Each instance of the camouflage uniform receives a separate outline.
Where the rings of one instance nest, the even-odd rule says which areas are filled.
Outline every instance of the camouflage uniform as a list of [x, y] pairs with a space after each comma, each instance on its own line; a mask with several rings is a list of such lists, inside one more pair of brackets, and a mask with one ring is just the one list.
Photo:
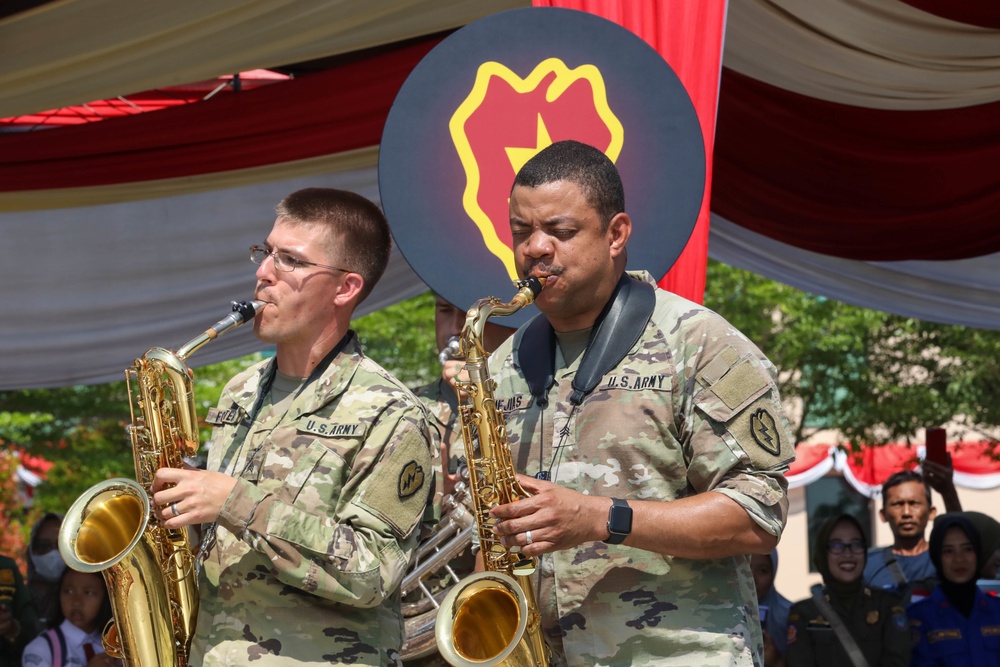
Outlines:
[[225, 388], [218, 409], [210, 412], [208, 421], [216, 426], [207, 469], [223, 471], [240, 478], [219, 514], [214, 539], [206, 535], [207, 555], [199, 577], [201, 605], [191, 664], [200, 665], [397, 664], [402, 635], [398, 587], [417, 539], [418, 527], [433, 488], [428, 428], [424, 408], [409, 391], [363, 354], [352, 331], [343, 349], [326, 369], [293, 398], [287, 411], [279, 415], [264, 407], [253, 422], [249, 420], [259, 393], [276, 368], [273, 359], [237, 375]]
[[[656, 308], [638, 343], [571, 415], [570, 383], [580, 364], [579, 358], [567, 369], [557, 349], [555, 381], [544, 411], [532, 400], [527, 384], [513, 360], [511, 346], [520, 341], [521, 331], [492, 357], [498, 404], [508, 413], [506, 422], [516, 469], [529, 475], [550, 469], [553, 482], [582, 493], [633, 500], [668, 501], [710, 491], [723, 493], [744, 507], [752, 519], [771, 534], [779, 537], [787, 514], [785, 470], [794, 453], [774, 382], [774, 368], [751, 342], [715, 313], [670, 293], [656, 289]], [[539, 602], [545, 633], [559, 665], [761, 665], [762, 641], [749, 556], [699, 560], [677, 558], [619, 545], [592, 542], [541, 557]], [[634, 276], [653, 283], [646, 272]]]
[[437, 436], [433, 449], [433, 467], [436, 483], [434, 498], [435, 517], [439, 518], [444, 489], [443, 484], [443, 469], [448, 465], [448, 461], [442, 461], [440, 454], [440, 442], [449, 443], [449, 452], [455, 445], [455, 440], [461, 441], [461, 429], [458, 425], [457, 404], [454, 408], [445, 395], [444, 379], [439, 380], [414, 389], [414, 393], [428, 410], [430, 424], [432, 428], [432, 435]]
[[[439, 453], [441, 441], [447, 442], [453, 455], [461, 454], [461, 439], [461, 430], [457, 409], [457, 398], [442, 378], [418, 388], [413, 391], [428, 410], [433, 434], [439, 438], [435, 444], [434, 470], [437, 480], [443, 480], [442, 467], [449, 464], [442, 461]], [[456, 583], [445, 569], [440, 569], [435, 573], [423, 579], [423, 584], [431, 594], [436, 594]], [[475, 560], [470, 548], [466, 550], [447, 564], [457, 577], [463, 577], [474, 570]], [[423, 657], [406, 659], [406, 667], [450, 667], [437, 651]], [[428, 522], [423, 537], [429, 537], [441, 515], [444, 490], [442, 481], [435, 486], [434, 504], [435, 510], [434, 521]], [[404, 612], [408, 603], [415, 603], [424, 597], [424, 593], [418, 589], [404, 596]]]

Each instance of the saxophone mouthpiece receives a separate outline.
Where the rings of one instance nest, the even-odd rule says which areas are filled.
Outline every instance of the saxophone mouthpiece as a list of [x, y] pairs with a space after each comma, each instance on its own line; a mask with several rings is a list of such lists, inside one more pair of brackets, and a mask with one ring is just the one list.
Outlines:
[[232, 301], [232, 310], [240, 316], [241, 320], [241, 324], [253, 319], [256, 315], [264, 306], [265, 302], [258, 300], [251, 301]]
[[542, 290], [546, 281], [546, 277], [534, 276], [529, 276], [515, 283], [519, 290], [530, 289], [530, 300], [526, 303], [531, 303], [538, 295]]

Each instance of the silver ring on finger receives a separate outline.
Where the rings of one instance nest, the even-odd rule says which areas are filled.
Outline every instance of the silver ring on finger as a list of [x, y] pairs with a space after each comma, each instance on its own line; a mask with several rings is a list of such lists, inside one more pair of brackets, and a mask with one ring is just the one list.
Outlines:
[[526, 544], [530, 545], [531, 544], [533, 543], [532, 535], [531, 534], [531, 530], [527, 530], [525, 533], [526, 540]]
[[180, 516], [181, 512], [178, 510], [177, 503], [173, 501], [170, 505], [171, 509], [173, 513], [174, 517]]

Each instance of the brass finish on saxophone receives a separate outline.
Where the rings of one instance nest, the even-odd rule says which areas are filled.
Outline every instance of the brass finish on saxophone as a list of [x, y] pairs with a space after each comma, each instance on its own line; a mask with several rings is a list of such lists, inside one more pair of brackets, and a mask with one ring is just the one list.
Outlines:
[[127, 667], [186, 667], [198, 611], [197, 579], [187, 529], [165, 529], [152, 512], [151, 487], [157, 468], [183, 466], [183, 458], [195, 455], [198, 447], [198, 426], [193, 393], [193, 374], [183, 362], [188, 356], [223, 333], [253, 319], [264, 302], [233, 302], [233, 312], [174, 352], [154, 347], [125, 371], [130, 399], [131, 423], [128, 428], [133, 449], [136, 479], [117, 478], [98, 483], [77, 499], [66, 514], [59, 535], [59, 550], [68, 566], [77, 571], [102, 574], [108, 587], [114, 618], [104, 630], [104, 647], [109, 656], [121, 658]]
[[532, 277], [518, 282], [519, 291], [508, 304], [494, 297], [481, 300], [469, 310], [461, 338], [461, 352], [465, 358], [469, 381], [458, 383], [463, 395], [459, 413], [466, 450], [471, 500], [485, 570], [465, 578], [447, 594], [437, 614], [435, 628], [438, 650], [449, 663], [457, 667], [489, 667], [500, 664], [512, 667], [540, 667], [549, 665], [549, 651], [541, 634], [541, 617], [537, 607], [531, 576], [537, 568], [537, 559], [506, 549], [492, 530], [496, 522], [488, 513], [492, 507], [529, 497], [516, 478], [503, 416], [494, 399], [495, 382], [490, 378], [488, 366], [489, 355], [483, 347], [483, 330], [489, 317], [510, 315], [532, 302], [544, 285], [544, 279]]

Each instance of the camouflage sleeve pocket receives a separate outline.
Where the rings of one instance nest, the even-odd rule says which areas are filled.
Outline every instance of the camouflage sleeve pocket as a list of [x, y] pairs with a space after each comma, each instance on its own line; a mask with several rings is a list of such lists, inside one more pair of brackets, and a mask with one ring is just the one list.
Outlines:
[[428, 445], [424, 436], [416, 429], [408, 429], [398, 444], [388, 456], [378, 462], [369, 478], [363, 483], [361, 493], [356, 503], [378, 517], [397, 535], [407, 537], [417, 525], [426, 508], [434, 482]]
[[722, 426], [758, 469], [769, 470], [785, 464], [794, 457], [794, 449], [786, 430], [780, 408], [773, 396], [774, 388], [766, 371], [753, 356], [739, 356], [733, 348], [727, 347], [708, 364], [697, 376], [700, 391], [695, 396], [695, 405], [711, 422]]

